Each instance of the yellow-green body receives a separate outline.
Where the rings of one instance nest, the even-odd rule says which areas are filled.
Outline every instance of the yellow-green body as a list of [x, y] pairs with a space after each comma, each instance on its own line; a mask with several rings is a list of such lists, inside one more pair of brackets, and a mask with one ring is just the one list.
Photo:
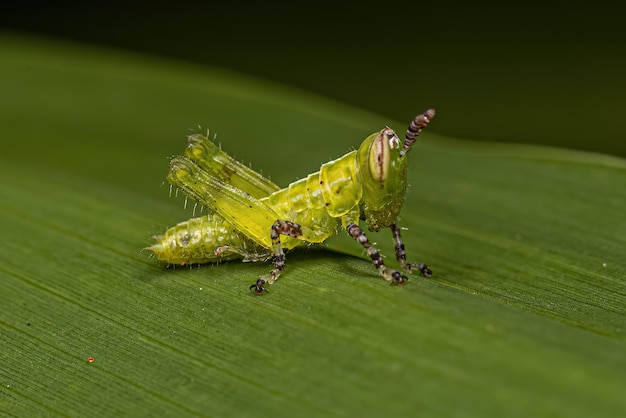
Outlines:
[[198, 134], [190, 136], [184, 154], [171, 159], [168, 181], [208, 209], [209, 214], [180, 223], [169, 229], [149, 248], [158, 259], [174, 264], [202, 263], [241, 258], [245, 261], [257, 261], [272, 258], [275, 268], [251, 287], [258, 293], [266, 292], [265, 283], [273, 284], [284, 268], [285, 256], [283, 250], [324, 241], [343, 229], [364, 247], [382, 276], [391, 283], [403, 284], [407, 279], [397, 271], [386, 267], [380, 254], [371, 244], [358, 224], [363, 220], [371, 231], [389, 227], [394, 237], [396, 257], [405, 271], [418, 270], [427, 277], [432, 273], [424, 264], [411, 264], [406, 262], [404, 247], [396, 221], [404, 203], [407, 186], [407, 154], [420, 132], [435, 115], [431, 108], [411, 122], [403, 145], [394, 131], [387, 127], [367, 137], [357, 150], [322, 165], [318, 171], [282, 189], [263, 176], [229, 156], [205, 136]]
[[[391, 200], [383, 182], [374, 181], [370, 194], [382, 195], [383, 204], [374, 200], [373, 204], [363, 200], [364, 186], [361, 176], [366, 174], [369, 182], [373, 181], [369, 170], [362, 170], [360, 166], [369, 166], [369, 148], [379, 133], [367, 137], [360, 149], [322, 165], [320, 170], [281, 189], [269, 180], [228, 156], [204, 135], [194, 135], [189, 138], [189, 145], [184, 155], [172, 159], [168, 179], [172, 184], [180, 187], [189, 195], [209, 207], [211, 213], [182, 222], [166, 231], [151, 248], [158, 259], [175, 264], [214, 262], [257, 255], [261, 258], [269, 256], [272, 244], [268, 228], [278, 219], [291, 221], [303, 226], [300, 238], [284, 237], [281, 245], [287, 249], [310, 243], [320, 243], [339, 232], [343, 220], [367, 219], [369, 228], [376, 230], [383, 226], [378, 219], [382, 213], [384, 219], [395, 220], [402, 205], [406, 188], [405, 180], [392, 189]], [[399, 170], [406, 176], [406, 163]], [[215, 251], [228, 246], [228, 251]], [[368, 216], [372, 210], [377, 216]]]

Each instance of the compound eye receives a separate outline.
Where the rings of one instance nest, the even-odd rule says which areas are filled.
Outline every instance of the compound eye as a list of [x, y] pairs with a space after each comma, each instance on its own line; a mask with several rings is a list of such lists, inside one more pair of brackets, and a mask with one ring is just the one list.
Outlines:
[[374, 141], [370, 149], [369, 158], [370, 171], [375, 179], [382, 182], [386, 180], [389, 168], [390, 160], [390, 156], [389, 149], [390, 151], [391, 138], [396, 135], [393, 131], [387, 128], [380, 132], [380, 133]]
[[388, 140], [389, 146], [391, 149], [395, 149], [400, 147], [400, 143], [401, 143], [399, 138], [393, 130], [389, 128], [386, 128], [383, 132], [383, 134], [386, 138]]
[[393, 137], [389, 139], [390, 148], [392, 149], [396, 149], [399, 148], [401, 143], [399, 137], [396, 135], [393, 136]]

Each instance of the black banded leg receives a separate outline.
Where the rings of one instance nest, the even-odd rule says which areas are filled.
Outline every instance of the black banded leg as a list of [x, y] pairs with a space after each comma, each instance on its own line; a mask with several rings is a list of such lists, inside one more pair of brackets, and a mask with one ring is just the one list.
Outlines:
[[397, 270], [390, 269], [385, 265], [379, 252], [369, 241], [362, 229], [358, 225], [351, 223], [347, 225], [347, 231], [350, 236], [363, 245], [372, 260], [374, 265], [385, 279], [392, 284], [397, 284], [401, 285], [406, 282], [407, 278], [399, 273]]
[[250, 286], [258, 295], [268, 290], [264, 287], [265, 283], [273, 284], [281, 274], [285, 264], [285, 255], [280, 240], [280, 235], [287, 235], [293, 237], [298, 237], [302, 235], [301, 226], [295, 223], [289, 221], [277, 220], [271, 227], [270, 235], [272, 242], [272, 247], [274, 267], [269, 273], [258, 279], [256, 283]]
[[405, 271], [411, 272], [416, 269], [425, 277], [429, 277], [432, 275], [432, 271], [423, 263], [406, 263], [406, 257], [405, 248], [403, 243], [401, 239], [400, 229], [394, 221], [390, 227], [394, 237], [395, 249], [396, 257]]

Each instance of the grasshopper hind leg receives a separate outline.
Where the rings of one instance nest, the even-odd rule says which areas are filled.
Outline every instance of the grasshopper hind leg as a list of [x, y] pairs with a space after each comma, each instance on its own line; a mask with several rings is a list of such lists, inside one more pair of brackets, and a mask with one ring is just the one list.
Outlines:
[[221, 256], [229, 254], [235, 254], [242, 258], [242, 262], [254, 262], [265, 261], [271, 258], [271, 254], [264, 252], [258, 252], [230, 245], [223, 245], [214, 249], [214, 254], [217, 256]]
[[425, 264], [421, 263], [407, 263], [406, 258], [405, 248], [403, 243], [401, 239], [400, 229], [394, 221], [390, 227], [393, 234], [395, 247], [395, 252], [398, 262], [400, 262], [402, 269], [410, 273], [417, 269], [423, 277], [431, 277], [432, 272]]
[[285, 235], [293, 237], [300, 237], [302, 234], [302, 229], [300, 225], [293, 222], [281, 220], [276, 220], [272, 226], [270, 231], [270, 235], [272, 242], [272, 248], [274, 268], [267, 274], [258, 279], [256, 283], [250, 286], [251, 291], [253, 289], [258, 295], [268, 291], [265, 287], [265, 283], [273, 284], [278, 278], [284, 269], [285, 261], [285, 256], [280, 239], [280, 235]]

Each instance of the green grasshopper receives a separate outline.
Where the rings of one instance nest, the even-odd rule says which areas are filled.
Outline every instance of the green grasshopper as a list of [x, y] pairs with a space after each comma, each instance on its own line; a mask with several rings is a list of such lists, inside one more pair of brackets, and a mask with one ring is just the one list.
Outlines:
[[156, 237], [156, 243], [148, 247], [158, 259], [173, 264], [189, 264], [215, 262], [236, 259], [251, 261], [273, 260], [274, 268], [249, 287], [259, 294], [267, 291], [265, 285], [275, 283], [286, 265], [284, 250], [314, 243], [320, 243], [339, 232], [341, 228], [362, 245], [383, 278], [392, 284], [403, 285], [408, 279], [399, 272], [387, 267], [377, 249], [372, 245], [359, 225], [359, 220], [364, 220], [369, 230], [376, 231], [389, 227], [394, 237], [396, 257], [404, 271], [411, 272], [416, 270], [426, 277], [430, 277], [431, 271], [424, 263], [408, 263], [396, 220], [403, 205], [407, 187], [407, 155], [422, 129], [427, 126], [436, 113], [432, 108], [416, 117], [409, 125], [403, 145], [393, 130], [387, 127], [367, 137], [358, 149], [322, 165], [320, 170], [282, 189], [265, 177], [232, 158], [205, 136], [200, 134], [190, 135], [184, 155], [175, 157], [171, 160], [167, 179], [172, 185], [181, 189], [190, 197], [209, 209], [209, 214], [182, 222]]

